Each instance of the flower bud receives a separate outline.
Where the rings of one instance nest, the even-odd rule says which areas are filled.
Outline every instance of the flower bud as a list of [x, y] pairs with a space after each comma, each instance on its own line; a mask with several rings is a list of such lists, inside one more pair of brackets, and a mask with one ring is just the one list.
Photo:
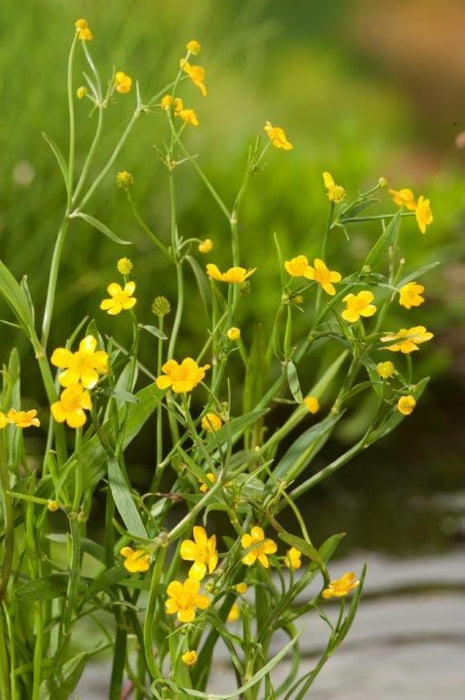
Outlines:
[[157, 316], [162, 317], [170, 313], [171, 307], [169, 302], [166, 298], [162, 296], [157, 296], [154, 300], [152, 304], [152, 312]]
[[116, 185], [121, 188], [126, 189], [130, 188], [134, 183], [134, 179], [132, 175], [127, 171], [122, 171], [117, 173], [116, 178]]

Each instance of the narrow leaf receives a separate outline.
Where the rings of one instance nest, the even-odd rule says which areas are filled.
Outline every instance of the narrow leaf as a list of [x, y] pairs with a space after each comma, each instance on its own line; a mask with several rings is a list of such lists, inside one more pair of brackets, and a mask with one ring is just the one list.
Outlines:
[[297, 371], [295, 364], [290, 360], [286, 364], [287, 377], [290, 390], [294, 398], [298, 403], [302, 403], [303, 399], [302, 392], [300, 387], [300, 383], [298, 378]]
[[162, 340], [166, 340], [167, 336], [160, 329], [155, 326], [151, 325], [148, 325], [138, 324], [138, 327], [145, 330], [157, 338]]
[[400, 217], [400, 209], [390, 222], [369, 253], [363, 264], [363, 267], [373, 268], [396, 239], [399, 231], [401, 218]]
[[131, 489], [117, 459], [113, 458], [108, 461], [108, 478], [111, 491], [117, 508], [127, 530], [136, 537], [147, 539], [148, 535], [144, 526], [138, 510], [134, 502]]
[[45, 132], [42, 132], [42, 135], [51, 149], [57, 161], [63, 176], [64, 181], [67, 191], [68, 189], [68, 167], [63, 155], [57, 145], [52, 138], [48, 136]]
[[130, 245], [132, 241], [127, 241], [122, 239], [115, 234], [111, 229], [102, 222], [95, 218], [89, 215], [82, 212], [76, 211], [69, 218], [81, 218], [104, 234], [107, 237], [114, 242], [121, 245]]

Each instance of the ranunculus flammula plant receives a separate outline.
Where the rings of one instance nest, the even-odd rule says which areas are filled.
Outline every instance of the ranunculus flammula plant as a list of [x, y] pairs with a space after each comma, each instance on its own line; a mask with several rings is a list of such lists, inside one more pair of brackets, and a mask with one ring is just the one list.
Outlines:
[[[283, 168], [303, 145], [275, 119], [251, 126], [258, 134], [232, 204], [203, 170], [202, 147], [188, 148], [193, 126], [204, 149], [209, 148], [201, 117], [210, 109], [207, 95], [218, 87], [196, 58], [203, 48], [196, 38], [189, 40], [173, 66], [169, 87], [140, 85], [136, 65], [123, 65], [101, 77], [91, 51], [95, 34], [85, 18], [71, 26], [68, 77], [71, 149], [68, 163], [50, 139], [66, 182], [65, 216], [51, 254], [43, 316], [26, 289], [0, 261], [0, 291], [33, 349], [24, 359], [15, 348], [3, 361], [0, 419], [0, 476], [3, 530], [0, 581], [0, 696], [6, 700], [73, 695], [86, 661], [113, 656], [108, 688], [109, 697], [213, 697], [208, 686], [218, 667], [218, 645], [229, 654], [235, 680], [221, 698], [306, 698], [314, 678], [347, 634], [360, 601], [365, 572], [347, 572], [334, 579], [331, 560], [341, 535], [314, 543], [297, 499], [416, 411], [427, 380], [416, 375], [414, 361], [433, 337], [421, 315], [429, 300], [421, 270], [411, 270], [402, 258], [402, 235], [425, 234], [434, 221], [429, 198], [406, 187], [377, 193], [386, 209], [377, 241], [357, 270], [340, 230], [372, 221], [374, 239], [380, 216], [366, 214], [375, 194], [387, 185], [383, 177], [369, 192], [352, 197], [357, 187], [326, 171], [322, 174], [321, 207], [329, 210], [328, 225], [320, 241], [308, 236], [294, 248], [281, 236], [264, 236], [260, 259], [255, 259], [244, 234], [241, 205], [253, 176], [267, 188], [267, 168]], [[87, 263], [99, 285], [98, 301], [88, 299], [87, 316], [67, 339], [56, 324], [55, 303], [62, 262], [72, 249], [65, 244], [78, 219], [117, 242], [121, 236], [93, 213], [94, 197], [109, 173], [147, 242], [142, 263], [155, 269], [150, 290], [138, 281], [139, 262], [121, 256], [111, 278], [102, 275], [91, 258]], [[151, 220], [151, 206], [133, 195], [144, 173], [124, 170], [125, 144], [141, 114], [166, 168], [169, 222]], [[178, 218], [179, 173], [185, 189], [189, 176], [201, 178], [223, 218], [206, 233]], [[301, 615], [319, 615], [328, 625], [328, 643], [310, 674], [299, 677]], [[363, 404], [365, 433], [335, 456], [336, 442], [327, 453], [323, 445]], [[21, 395], [21, 364], [33, 357], [47, 400]], [[116, 123], [129, 100], [131, 116], [111, 150], [102, 138], [109, 109]], [[261, 287], [277, 308], [255, 328], [249, 300]], [[85, 154], [78, 125], [89, 120], [89, 100], [96, 137]], [[132, 442], [148, 445], [146, 477], [142, 476]], [[283, 510], [292, 509], [295, 531], [286, 530]], [[269, 269], [276, 253], [273, 279], [265, 277], [264, 255]], [[184, 323], [194, 316], [197, 331], [192, 338]], [[274, 670], [284, 660], [278, 685]], [[68, 289], [67, 306], [75, 302]], [[29, 455], [32, 446], [44, 453]], [[294, 440], [302, 449], [287, 448]], [[226, 124], [225, 139], [234, 125]]]

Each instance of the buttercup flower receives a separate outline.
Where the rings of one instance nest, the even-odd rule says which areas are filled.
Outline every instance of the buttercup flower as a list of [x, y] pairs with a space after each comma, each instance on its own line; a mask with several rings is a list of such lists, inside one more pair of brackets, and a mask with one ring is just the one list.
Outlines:
[[226, 272], [222, 273], [215, 264], [208, 264], [206, 267], [208, 276], [212, 279], [218, 281], [223, 281], [232, 284], [241, 284], [256, 271], [257, 268], [247, 270], [241, 267], [235, 267], [229, 268]]
[[171, 95], [167, 94], [168, 95], [163, 96], [161, 100], [160, 105], [161, 109], [168, 110], [169, 108], [173, 103], [173, 98]]
[[303, 402], [307, 409], [310, 413], [315, 414], [319, 411], [320, 407], [320, 403], [317, 397], [309, 395], [310, 396], [304, 397]]
[[396, 370], [394, 365], [390, 360], [385, 362], [381, 362], [377, 364], [376, 369], [378, 374], [381, 378], [386, 379], [392, 378], [396, 374]]
[[37, 417], [37, 410], [21, 411], [11, 408], [7, 413], [7, 419], [9, 423], [13, 423], [16, 427], [21, 428], [27, 428], [32, 426], [36, 427], [40, 427], [40, 422]]
[[340, 185], [336, 185], [332, 176], [329, 172], [325, 171], [323, 175], [324, 184], [327, 190], [327, 195], [329, 200], [337, 204], [343, 201], [346, 193], [344, 188]]
[[94, 37], [88, 25], [87, 20], [83, 19], [79, 19], [75, 22], [75, 26], [77, 34], [77, 38], [82, 41], [92, 41]]
[[396, 205], [400, 207], [403, 206], [407, 209], [411, 211], [415, 211], [417, 206], [414, 196], [413, 192], [408, 188], [401, 188], [400, 190], [390, 189], [387, 191], [393, 196], [393, 200]]
[[196, 87], [197, 86], [199, 88], [203, 96], [207, 96], [207, 91], [206, 87], [204, 83], [205, 74], [205, 70], [202, 66], [192, 65], [185, 59], [181, 59], [180, 65], [183, 70], [190, 78]]
[[184, 664], [188, 666], [190, 666], [196, 663], [198, 659], [197, 651], [193, 650], [188, 650], [182, 654], [181, 658]]
[[133, 264], [132, 264], [131, 260], [126, 257], [123, 257], [117, 261], [117, 270], [123, 275], [127, 275], [130, 273], [133, 268]]
[[51, 405], [51, 412], [55, 421], [61, 423], [66, 421], [67, 425], [72, 428], [78, 428], [84, 425], [86, 421], [86, 416], [83, 410], [91, 410], [92, 404], [89, 392], [83, 388], [82, 384], [74, 384], [64, 389], [59, 400]]
[[347, 572], [339, 579], [332, 580], [327, 588], [322, 591], [322, 597], [326, 599], [335, 597], [336, 598], [344, 597], [359, 585], [359, 581], [355, 581], [355, 573], [351, 572]]
[[74, 353], [65, 348], [57, 348], [53, 353], [51, 359], [51, 363], [55, 366], [66, 370], [59, 375], [59, 382], [64, 388], [80, 382], [85, 389], [92, 389], [97, 383], [100, 375], [108, 373], [108, 354], [102, 350], [96, 350], [97, 344], [97, 340], [93, 335], [88, 335], [79, 343], [79, 350]]
[[430, 200], [424, 198], [422, 194], [418, 200], [417, 206], [415, 210], [415, 216], [420, 230], [423, 235], [426, 231], [426, 227], [432, 223], [433, 219], [432, 211], [430, 205]]
[[209, 239], [208, 238], [198, 243], [198, 248], [199, 252], [204, 254], [208, 253], [212, 250], [213, 246], [213, 242]]
[[[206, 479], [212, 484], [216, 483], [216, 475], [211, 472], [210, 472], [205, 475]], [[201, 484], [200, 489], [199, 487], [200, 492], [205, 493], [209, 490], [209, 485], [205, 482]]]
[[88, 90], [87, 87], [83, 86], [81, 86], [76, 90], [76, 94], [77, 98], [81, 100], [82, 99], [88, 94]]
[[198, 593], [200, 586], [200, 581], [188, 578], [182, 583], [176, 580], [171, 582], [167, 588], [168, 599], [165, 603], [165, 609], [168, 614], [176, 614], [179, 621], [185, 623], [192, 622], [195, 617], [196, 608], [203, 610], [209, 606], [210, 602], [208, 597]]
[[289, 260], [284, 262], [284, 266], [286, 270], [291, 276], [296, 277], [303, 277], [308, 272], [309, 268], [308, 260], [305, 255], [299, 255]]
[[202, 419], [201, 423], [201, 427], [208, 432], [215, 432], [219, 430], [222, 426], [223, 422], [220, 416], [212, 412], [208, 412]]
[[114, 84], [116, 91], [121, 94], [126, 94], [130, 92], [132, 85], [132, 79], [122, 71], [118, 71], [115, 75]]
[[181, 543], [180, 554], [183, 560], [194, 562], [189, 571], [189, 578], [199, 581], [203, 579], [207, 572], [212, 573], [216, 567], [218, 562], [218, 555], [216, 549], [216, 538], [215, 534], [208, 538], [205, 529], [199, 526], [194, 526], [193, 531], [193, 536], [194, 540], [185, 540]]
[[183, 109], [176, 113], [176, 116], [180, 117], [185, 123], [194, 126], [198, 126], [199, 122], [196, 114], [193, 109]]
[[241, 336], [241, 330], [236, 327], [232, 327], [227, 330], [226, 335], [229, 340], [232, 341], [238, 340]]
[[51, 512], [55, 512], [59, 510], [60, 509], [60, 505], [58, 501], [53, 500], [49, 500], [47, 503], [47, 509]]
[[323, 289], [327, 293], [333, 297], [336, 293], [333, 283], [337, 283], [341, 281], [342, 277], [339, 272], [329, 270], [323, 260], [316, 258], [314, 261], [314, 267], [309, 266], [305, 274], [306, 278], [317, 282]]
[[126, 560], [123, 562], [125, 569], [131, 573], [146, 572], [150, 567], [150, 554], [147, 553], [140, 549], [135, 550], [127, 546], [121, 549], [120, 553]]
[[402, 328], [395, 334], [390, 334], [381, 338], [381, 342], [390, 342], [394, 340], [399, 340], [400, 342], [389, 345], [386, 349], [395, 352], [401, 352], [404, 354], [408, 354], [418, 349], [418, 345], [433, 338], [433, 333], [426, 331], [426, 327], [421, 326], [406, 329]]
[[134, 179], [131, 173], [127, 171], [122, 171], [117, 173], [116, 178], [116, 185], [123, 189], [127, 189], [134, 184]]
[[264, 129], [268, 136], [270, 140], [272, 145], [276, 148], [285, 150], [289, 150], [293, 149], [293, 145], [288, 141], [284, 130], [280, 127], [273, 127], [269, 121], [267, 121], [264, 127]]
[[302, 554], [296, 547], [292, 547], [287, 551], [284, 562], [286, 566], [290, 569], [296, 570], [300, 568], [302, 564], [301, 559]]
[[236, 584], [235, 589], [238, 594], [242, 595], [246, 593], [248, 589], [248, 585], [243, 582], [239, 582], [241, 583]]
[[424, 291], [424, 286], [420, 285], [415, 282], [409, 282], [400, 288], [400, 293], [399, 304], [404, 307], [408, 309], [421, 305], [425, 300], [421, 295]]
[[134, 282], [127, 282], [123, 288], [117, 283], [112, 283], [106, 288], [111, 298], [103, 300], [100, 305], [100, 309], [104, 310], [110, 315], [117, 315], [123, 310], [127, 310], [133, 308], [136, 303], [137, 299], [133, 296], [136, 286]]
[[226, 619], [227, 622], [233, 622], [240, 618], [240, 610], [239, 606], [235, 603], [234, 603], [231, 608]]
[[241, 538], [241, 546], [246, 549], [254, 545], [256, 545], [240, 560], [247, 566], [253, 565], [257, 559], [265, 568], [269, 568], [269, 563], [267, 555], [274, 554], [277, 550], [277, 544], [271, 539], [265, 539], [263, 528], [255, 526], [251, 528], [250, 534], [244, 534]]
[[200, 51], [201, 50], [201, 46], [199, 42], [195, 40], [190, 40], [186, 45], [186, 50], [194, 55], [197, 55]]
[[200, 368], [193, 358], [187, 357], [179, 364], [173, 359], [168, 360], [162, 367], [164, 375], [160, 375], [156, 380], [156, 384], [158, 388], [163, 390], [171, 387], [175, 393], [182, 393], [191, 391], [203, 380], [206, 371], [211, 367], [208, 363]]
[[416, 401], [414, 397], [410, 395], [400, 397], [397, 403], [397, 408], [400, 413], [406, 416], [410, 415], [413, 411], [416, 405]]
[[373, 293], [369, 291], [362, 291], [355, 295], [351, 293], [345, 296], [343, 300], [346, 304], [346, 308], [341, 314], [343, 319], [350, 323], [358, 321], [360, 317], [371, 317], [376, 313], [377, 307], [371, 303], [374, 299]]

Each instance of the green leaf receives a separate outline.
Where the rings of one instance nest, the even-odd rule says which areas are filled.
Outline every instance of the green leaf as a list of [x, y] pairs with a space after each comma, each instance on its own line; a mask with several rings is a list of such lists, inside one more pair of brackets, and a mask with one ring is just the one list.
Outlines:
[[[367, 443], [369, 445], [377, 441], [391, 432], [407, 417], [399, 412], [396, 406], [393, 406], [387, 416], [381, 424], [381, 425], [370, 433]], [[416, 384], [415, 388], [409, 393], [417, 400], [420, 398], [429, 380], [428, 376]]]
[[207, 316], [209, 316], [211, 304], [211, 290], [204, 271], [194, 257], [187, 255], [185, 258], [190, 265], [194, 273], [199, 291]]
[[54, 700], [68, 700], [76, 687], [86, 665], [87, 656], [87, 652], [79, 652], [72, 657], [61, 666], [55, 666], [55, 671], [52, 676], [42, 683], [40, 687], [40, 700], [49, 700], [50, 697]]
[[159, 339], [163, 340], [167, 340], [167, 336], [160, 329], [155, 326], [151, 325], [138, 324], [138, 328], [144, 329], [152, 335]]
[[286, 364], [286, 369], [288, 382], [290, 390], [295, 400], [299, 403], [303, 403], [303, 398], [302, 394], [295, 364], [290, 360]]
[[18, 587], [15, 592], [15, 596], [20, 600], [37, 601], [46, 600], [66, 596], [67, 592], [69, 575], [64, 573], [54, 573], [39, 579], [31, 581]]
[[279, 538], [291, 546], [296, 548], [311, 560], [315, 562], [322, 571], [326, 574], [326, 569], [325, 564], [318, 551], [313, 545], [302, 538], [286, 532], [279, 532], [278, 534]]
[[136, 538], [148, 539], [148, 535], [144, 526], [138, 510], [133, 499], [132, 491], [117, 459], [113, 458], [108, 460], [108, 480], [115, 504], [127, 530]]
[[20, 286], [24, 293], [25, 298], [28, 304], [32, 325], [34, 325], [35, 321], [35, 312], [31, 294], [29, 288], [27, 279], [27, 275], [24, 275], [21, 280]]
[[365, 267], [374, 268], [380, 259], [397, 238], [400, 226], [401, 217], [400, 216], [401, 211], [399, 210], [390, 222], [369, 253], [363, 264], [362, 269]]
[[16, 318], [29, 337], [34, 334], [32, 318], [28, 300], [23, 290], [4, 263], [0, 259], [0, 292], [13, 312]]
[[378, 202], [377, 198], [369, 197], [361, 201], [357, 201], [350, 205], [341, 213], [340, 220], [343, 224], [347, 218], [353, 217], [359, 214], [368, 208], [373, 204]]
[[82, 212], [77, 211], [70, 215], [70, 218], [81, 218], [83, 219], [92, 226], [97, 229], [101, 232], [107, 237], [114, 242], [121, 245], [130, 245], [132, 241], [127, 241], [120, 238], [107, 226], [102, 222], [95, 218], [89, 215]]
[[431, 270], [438, 266], [441, 263], [438, 261], [425, 265], [419, 268], [415, 271], [409, 274], [403, 278], [397, 283], [397, 287], [399, 288], [404, 285], [411, 281], [415, 280], [421, 277]]
[[133, 394], [127, 391], [115, 388], [109, 388], [104, 390], [103, 388], [102, 393], [108, 396], [112, 396], [122, 403], [138, 403], [137, 397]]
[[45, 132], [42, 132], [42, 135], [51, 149], [57, 161], [63, 176], [64, 182], [68, 192], [68, 167], [63, 155], [57, 145], [52, 138], [48, 136]]
[[123, 579], [128, 578], [129, 574], [121, 563], [109, 569], [107, 569], [97, 576], [88, 588], [85, 595], [87, 600], [89, 600], [100, 592], [108, 590], [113, 585], [120, 582]]

